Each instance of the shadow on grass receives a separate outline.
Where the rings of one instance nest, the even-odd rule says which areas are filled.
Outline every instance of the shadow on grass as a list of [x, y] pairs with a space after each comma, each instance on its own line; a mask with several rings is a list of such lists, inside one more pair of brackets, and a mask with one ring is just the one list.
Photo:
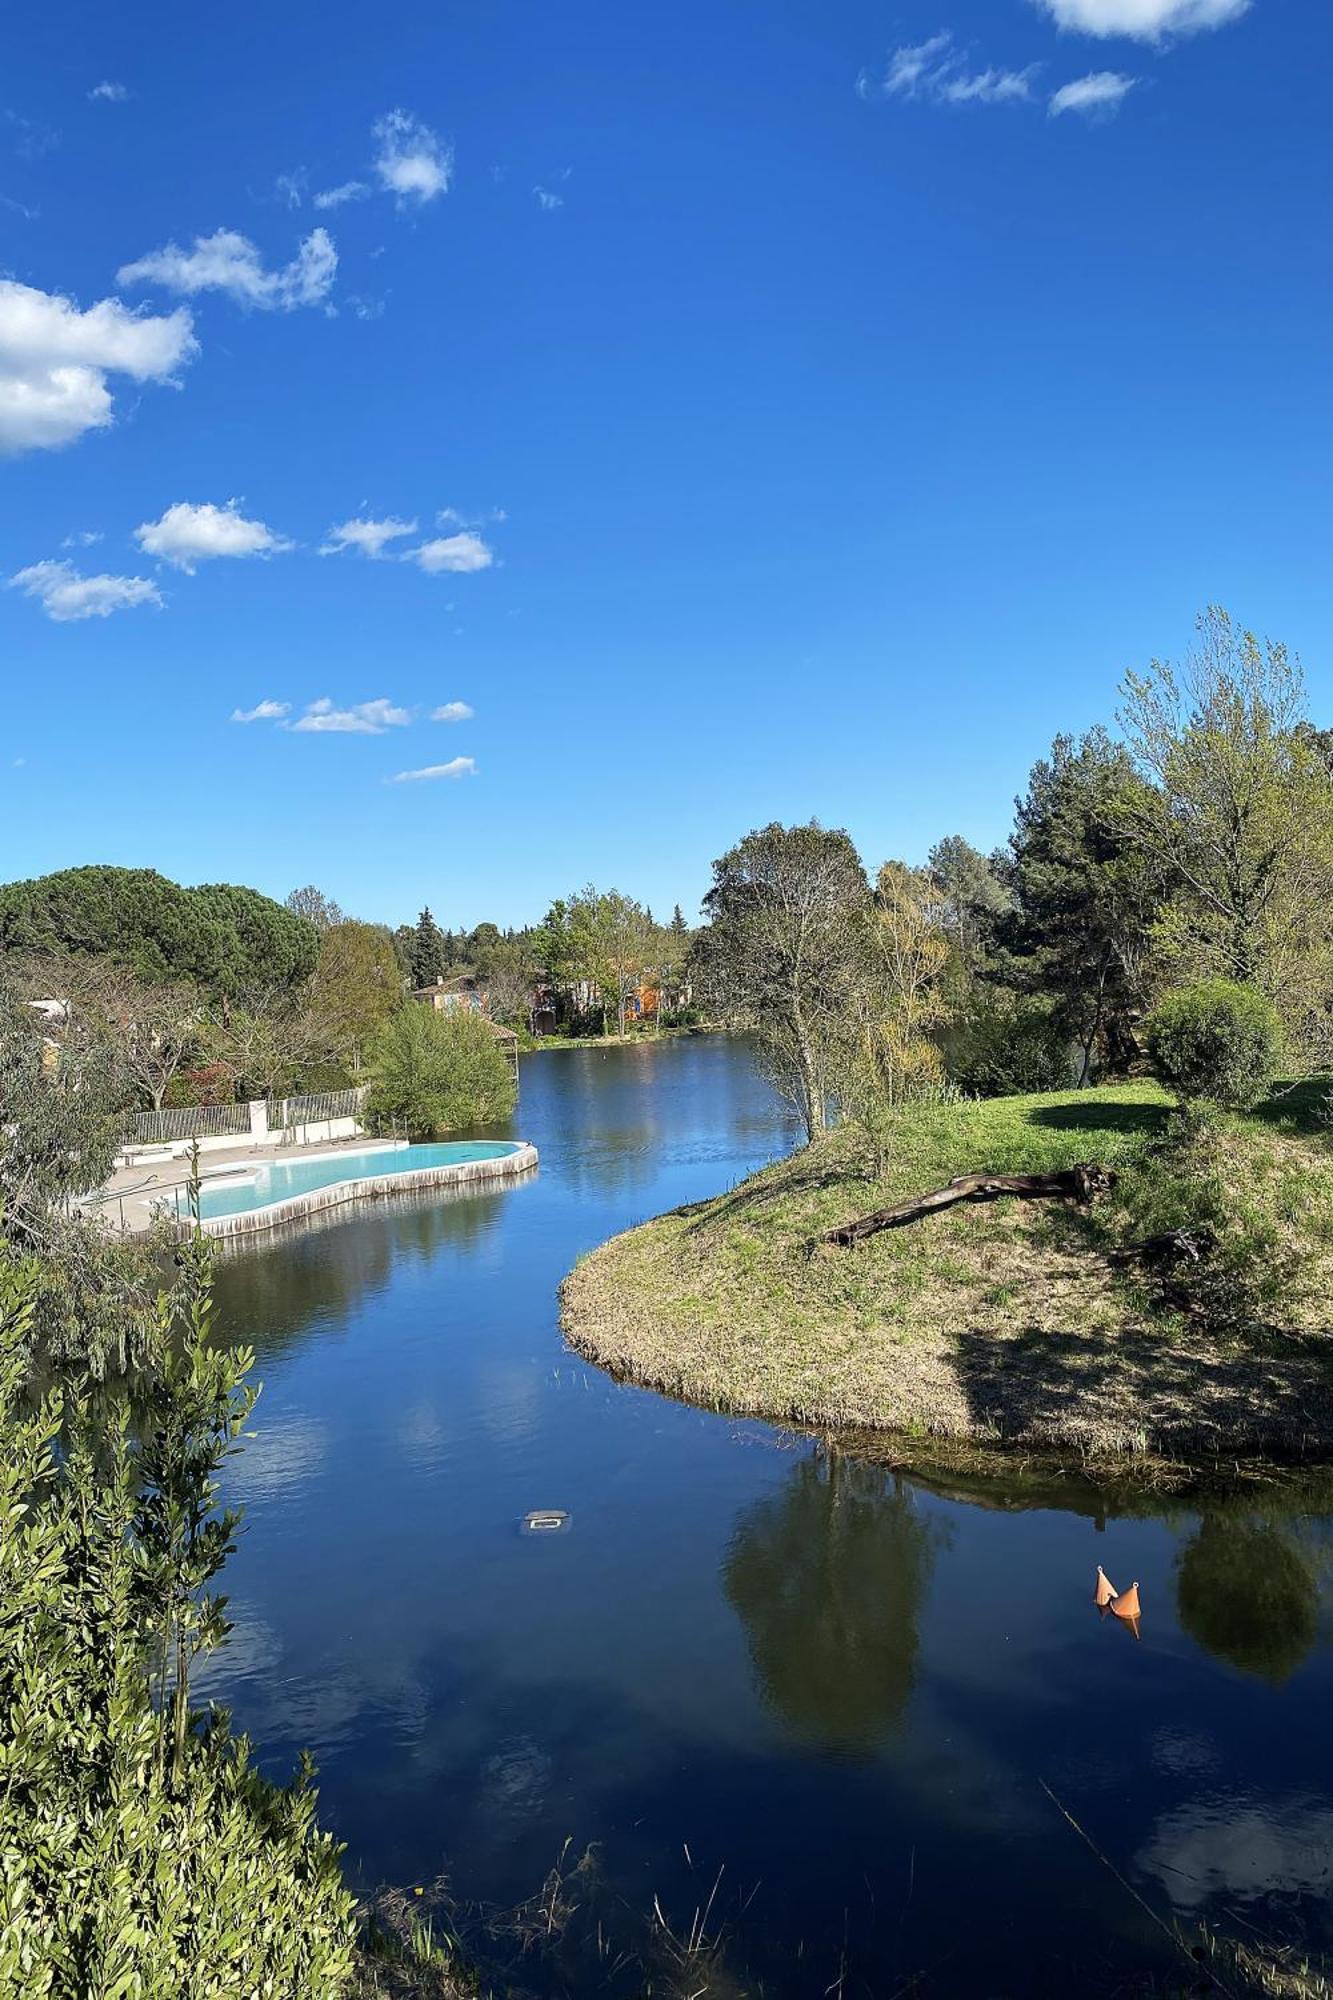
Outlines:
[[1330, 1136], [1330, 1126], [1325, 1122], [1329, 1107], [1333, 1100], [1333, 1076], [1324, 1075], [1294, 1083], [1281, 1083], [1275, 1086], [1269, 1097], [1252, 1112], [1254, 1120], [1291, 1134], [1319, 1134]]
[[1091, 1094], [1086, 1102], [1035, 1107], [1028, 1115], [1031, 1124], [1053, 1130], [1103, 1132], [1134, 1136], [1158, 1135], [1165, 1130], [1169, 1119], [1171, 1107], [1166, 1104], [1109, 1101]]
[[755, 1213], [802, 1194], [835, 1186], [868, 1187], [875, 1183], [870, 1160], [842, 1155], [829, 1160], [820, 1154], [807, 1164], [797, 1167], [788, 1161], [786, 1170], [767, 1185], [757, 1186], [751, 1181], [743, 1182], [729, 1194], [683, 1205], [675, 1212], [689, 1220], [692, 1231], [742, 1212]]

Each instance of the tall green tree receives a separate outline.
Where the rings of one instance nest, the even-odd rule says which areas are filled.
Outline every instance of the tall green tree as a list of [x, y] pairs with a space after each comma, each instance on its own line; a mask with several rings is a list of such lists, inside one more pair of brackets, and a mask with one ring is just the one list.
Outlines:
[[1058, 736], [1048, 757], [1034, 765], [1026, 794], [1016, 802], [1016, 820], [1005, 871], [1012, 906], [999, 920], [996, 936], [1008, 954], [998, 971], [1019, 991], [1049, 1003], [1054, 1021], [1079, 1048], [1081, 1085], [1089, 1083], [1096, 1063], [1122, 1070], [1138, 1051], [1134, 1027], [1144, 1003], [1150, 930], [1163, 890], [1164, 860], [1149, 854], [1127, 836], [1126, 801], [1140, 798], [1146, 789], [1127, 751], [1099, 728], [1080, 739]]
[[1197, 644], [1180, 668], [1162, 661], [1125, 678], [1122, 722], [1143, 784], [1124, 793], [1119, 821], [1124, 835], [1173, 885], [1153, 932], [1160, 979], [1178, 984], [1216, 976], [1259, 986], [1282, 1011], [1290, 1038], [1314, 1065], [1333, 1053], [1328, 996], [1333, 992], [1333, 780], [1317, 733], [1306, 724], [1304, 678], [1297, 660], [1279, 643], [1261, 641], [1213, 606], [1199, 620]]
[[426, 907], [420, 913], [408, 948], [411, 981], [414, 987], [420, 989], [439, 982], [444, 978], [449, 956], [444, 935], [436, 922], [430, 909]]
[[401, 1000], [403, 982], [389, 933], [383, 927], [352, 920], [344, 920], [323, 929], [319, 959], [311, 982], [310, 1005], [314, 1035], [334, 1061], [359, 1070], [366, 1045], [374, 1038]]
[[698, 986], [721, 1014], [749, 1027], [756, 1035], [760, 1055], [775, 1083], [797, 1108], [810, 1140], [825, 1129], [836, 1078], [855, 1032], [855, 1000], [870, 893], [863, 865], [848, 834], [812, 823], [791, 827], [774, 824], [752, 832], [713, 864], [713, 885], [703, 901], [708, 922], [696, 939], [693, 962]]

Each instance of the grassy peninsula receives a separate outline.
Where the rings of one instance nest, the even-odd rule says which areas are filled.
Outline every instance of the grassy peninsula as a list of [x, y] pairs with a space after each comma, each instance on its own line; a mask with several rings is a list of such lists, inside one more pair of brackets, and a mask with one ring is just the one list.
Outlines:
[[[1333, 1139], [1320, 1123], [1321, 1087], [1278, 1093], [1249, 1114], [1216, 1114], [1205, 1138], [1182, 1145], [1170, 1098], [1145, 1081], [1080, 1091], [902, 1108], [880, 1154], [891, 1162], [879, 1175], [864, 1134], [852, 1125], [830, 1133], [714, 1200], [674, 1211], [614, 1239], [581, 1261], [562, 1287], [563, 1327], [572, 1346], [614, 1373], [709, 1407], [807, 1425], [1079, 1455], [1147, 1453], [1192, 1460], [1333, 1455]], [[970, 1172], [1049, 1173], [1093, 1160], [1115, 1171], [1115, 1188], [1095, 1204], [1013, 1200], [961, 1205], [844, 1250], [819, 1243], [826, 1230]], [[1217, 1238], [1207, 1283], [1166, 1285], [1133, 1248], [1161, 1230], [1207, 1224]]]

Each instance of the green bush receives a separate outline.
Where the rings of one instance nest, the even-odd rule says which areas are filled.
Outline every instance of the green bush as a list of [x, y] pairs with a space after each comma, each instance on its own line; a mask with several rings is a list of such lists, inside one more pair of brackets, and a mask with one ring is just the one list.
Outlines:
[[944, 1054], [949, 1079], [968, 1095], [995, 1097], [1066, 1090], [1073, 1086], [1076, 1074], [1071, 1042], [1039, 1002], [997, 993], [988, 998], [949, 1033]]
[[[318, 1828], [306, 1772], [286, 1791], [264, 1780], [219, 1711], [205, 1719], [172, 1696], [189, 1652], [226, 1635], [221, 1603], [201, 1592], [230, 1542], [227, 1517], [214, 1514], [212, 1472], [250, 1398], [239, 1389], [246, 1359], [208, 1347], [206, 1303], [189, 1322], [189, 1338], [161, 1379], [152, 1415], [134, 1442], [110, 1398], [61, 1392], [34, 1409], [25, 1386], [34, 1304], [34, 1268], [0, 1264], [0, 1889], [0, 1993], [54, 1999], [222, 2000], [245, 1993], [286, 2000], [343, 1992], [351, 1972], [354, 1900], [342, 1883], [337, 1843]], [[150, 1689], [164, 1671], [167, 1696], [157, 1708]]]
[[1159, 1003], [1148, 1024], [1149, 1049], [1159, 1072], [1185, 1102], [1209, 1101], [1234, 1109], [1248, 1109], [1266, 1093], [1274, 1078], [1281, 1055], [1282, 1037], [1278, 1014], [1266, 997], [1252, 986], [1217, 978], [1171, 992]]
[[517, 1095], [512, 1064], [486, 1017], [467, 1007], [438, 1012], [422, 1004], [408, 1003], [392, 1017], [374, 1044], [369, 1065], [373, 1081], [368, 1107], [373, 1118], [405, 1126], [411, 1135], [424, 1138], [462, 1128], [499, 1122], [511, 1113]]

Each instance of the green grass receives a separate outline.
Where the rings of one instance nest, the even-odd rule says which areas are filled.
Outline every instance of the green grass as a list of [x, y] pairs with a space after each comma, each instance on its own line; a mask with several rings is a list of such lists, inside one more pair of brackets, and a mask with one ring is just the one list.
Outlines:
[[[1221, 1120], [1214, 1155], [1228, 1228], [1284, 1281], [1254, 1288], [1272, 1323], [1211, 1331], [1162, 1310], [1143, 1278], [1107, 1260], [1116, 1245], [1193, 1214], [1200, 1196], [1161, 1163], [1171, 1101], [1151, 1082], [1088, 1091], [904, 1109], [896, 1123], [888, 1172], [877, 1178], [860, 1134], [841, 1130], [715, 1199], [658, 1219], [602, 1247], [572, 1272], [561, 1297], [570, 1342], [614, 1371], [698, 1403], [826, 1428], [875, 1429], [1036, 1449], [1205, 1455], [1254, 1448], [1303, 1452], [1333, 1445], [1333, 1372], [1323, 1362], [1333, 1286], [1333, 1144], [1318, 1124], [1319, 1090], [1282, 1095], [1250, 1118]], [[835, 1225], [972, 1171], [1048, 1173], [1093, 1160], [1117, 1170], [1116, 1194], [1089, 1211], [1056, 1201], [967, 1204], [875, 1237], [852, 1251], [812, 1246]]]

